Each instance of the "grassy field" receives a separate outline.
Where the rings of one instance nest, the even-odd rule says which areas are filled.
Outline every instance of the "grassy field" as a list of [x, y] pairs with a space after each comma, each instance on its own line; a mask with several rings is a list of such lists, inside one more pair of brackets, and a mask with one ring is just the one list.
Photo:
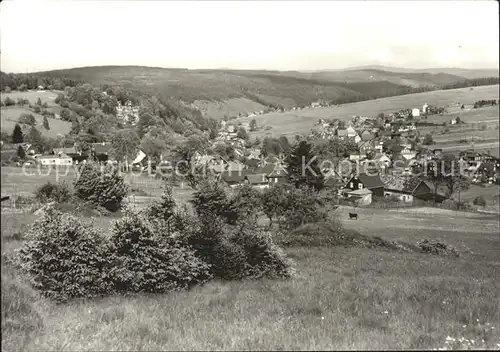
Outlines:
[[[472, 347], [494, 349], [500, 341], [500, 282], [496, 279], [500, 273], [498, 220], [490, 217], [469, 216], [448, 211], [417, 213], [369, 209], [360, 211], [360, 221], [344, 221], [347, 227], [357, 229], [363, 233], [413, 243], [423, 238], [439, 238], [456, 247], [461, 253], [459, 258], [373, 249], [347, 248], [288, 248], [287, 253], [295, 261], [296, 277], [286, 281], [214, 282], [190, 291], [159, 295], [117, 296], [58, 305], [39, 297], [6, 266], [2, 264], [2, 348], [7, 351], [70, 350], [199, 350], [364, 349], [428, 349], [446, 347], [446, 337], [469, 339]], [[22, 243], [14, 233], [24, 231], [33, 218], [29, 215], [2, 214], [2, 252], [11, 251]], [[339, 210], [339, 217], [344, 220], [347, 216], [348, 208]], [[110, 221], [99, 223], [104, 231]]]
[[48, 118], [50, 130], [46, 130], [43, 126], [43, 116], [35, 113], [26, 107], [13, 106], [11, 107], [2, 107], [0, 112], [1, 120], [1, 130], [11, 134], [15, 126], [18, 122], [19, 117], [23, 113], [31, 114], [35, 117], [36, 121], [36, 128], [46, 137], [50, 137], [55, 138], [58, 134], [65, 135], [69, 133], [71, 129], [71, 123], [57, 119], [53, 118]]
[[437, 115], [433, 115], [428, 117], [427, 121], [432, 122], [439, 123], [448, 122], [453, 117], [457, 116], [468, 125], [474, 125], [474, 123], [499, 123], [500, 110], [500, 106], [492, 106], [474, 109], [464, 109], [463, 111], [460, 109], [448, 109], [448, 114], [443, 116]]
[[265, 106], [249, 99], [240, 97], [241, 98], [234, 98], [225, 100], [221, 102], [217, 101], [195, 100], [192, 104], [198, 108], [205, 116], [209, 116], [216, 119], [222, 119], [226, 116], [236, 116], [240, 113], [249, 113], [264, 110], [268, 108]]
[[25, 92], [18, 91], [8, 92], [10, 93], [1, 92], [0, 96], [2, 101], [3, 101], [8, 97], [12, 99], [17, 102], [17, 99], [21, 98], [26, 99], [32, 104], [35, 104], [39, 97], [43, 103], [47, 103], [49, 107], [56, 105], [54, 102], [57, 96], [62, 91], [40, 91], [30, 90]]
[[[50, 173], [48, 169], [41, 169], [40, 172], [35, 168], [26, 169], [25, 173], [21, 167], [1, 167], [1, 185], [2, 195], [21, 196], [32, 196], [35, 190], [40, 186], [48, 182], [64, 182], [71, 186], [76, 176], [75, 168], [71, 167], [69, 168], [63, 167], [59, 169], [53, 168]], [[125, 181], [130, 187], [130, 195], [125, 202], [137, 203], [136, 205], [140, 207], [148, 204], [161, 197], [163, 182], [152, 177], [142, 175], [124, 174]], [[193, 190], [187, 185], [180, 185], [173, 188], [173, 195], [178, 203], [183, 204], [187, 202]]]
[[482, 153], [490, 152], [494, 156], [499, 157], [500, 149], [500, 144], [497, 140], [496, 142], [487, 142], [483, 143], [479, 142], [474, 142], [474, 144], [468, 143], [470, 144], [456, 144], [434, 145], [433, 144], [434, 148], [441, 148], [445, 152], [453, 153], [457, 154], [461, 151], [467, 150], [472, 148], [474, 151]]
[[[268, 134], [275, 136], [285, 135], [292, 136], [296, 134], [308, 133], [321, 118], [335, 118], [349, 120], [356, 115], [376, 117], [380, 112], [387, 114], [406, 108], [420, 108], [426, 103], [438, 106], [446, 106], [459, 103], [470, 104], [482, 99], [499, 99], [499, 85], [478, 87], [448, 90], [420, 93], [386, 98], [322, 108], [310, 108], [291, 112], [266, 114], [255, 117], [258, 125], [263, 127], [270, 126], [270, 130], [263, 129], [251, 133], [251, 137], [262, 137]], [[469, 117], [477, 121], [481, 119], [488, 120], [498, 119], [498, 110], [484, 108], [470, 114], [472, 115], [482, 113], [489, 116], [483, 118]], [[253, 118], [241, 118], [236, 121], [249, 121]], [[446, 121], [452, 118], [442, 116]]]

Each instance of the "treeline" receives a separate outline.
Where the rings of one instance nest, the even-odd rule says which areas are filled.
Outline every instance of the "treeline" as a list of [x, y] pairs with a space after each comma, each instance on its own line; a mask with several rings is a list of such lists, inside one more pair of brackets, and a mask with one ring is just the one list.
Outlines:
[[474, 108], [480, 108], [486, 106], [493, 106], [497, 105], [497, 101], [494, 99], [490, 100], [480, 100], [474, 103]]
[[464, 88], [500, 84], [500, 79], [497, 77], [489, 77], [483, 78], [469, 79], [450, 84], [439, 86], [433, 86], [415, 87], [407, 86], [393, 90], [387, 90], [370, 94], [362, 94], [350, 96], [349, 94], [342, 97], [331, 101], [329, 105], [335, 105], [351, 103], [370, 100], [383, 98], [387, 97], [403, 95], [419, 93], [438, 90], [446, 90]]
[[481, 78], [469, 79], [450, 84], [445, 85], [439, 88], [443, 90], [454, 89], [471, 87], [482, 86], [491, 85], [495, 85], [500, 83], [500, 78], [498, 77], [484, 77], [486, 78]]
[[62, 90], [66, 87], [74, 87], [84, 82], [82, 81], [66, 78], [57, 78], [46, 76], [40, 76], [36, 74], [17, 74], [0, 72], [0, 90], [3, 92], [7, 92], [11, 90], [17, 90], [21, 91], [37, 89], [40, 85], [47, 89]]

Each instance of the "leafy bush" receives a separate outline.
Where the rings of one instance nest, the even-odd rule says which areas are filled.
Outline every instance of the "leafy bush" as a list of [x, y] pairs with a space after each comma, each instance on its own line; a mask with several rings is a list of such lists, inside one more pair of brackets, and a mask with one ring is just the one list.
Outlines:
[[478, 196], [474, 198], [473, 203], [474, 205], [483, 206], [483, 207], [486, 206], [486, 201], [483, 196]]
[[103, 207], [108, 210], [114, 212], [120, 209], [122, 200], [127, 196], [128, 188], [122, 176], [118, 174], [118, 170], [108, 167], [104, 167], [100, 168], [96, 165], [86, 164], [80, 170], [80, 177], [76, 179], [74, 183], [75, 195], [81, 199]]
[[198, 191], [195, 192], [191, 201], [199, 217], [215, 217], [213, 216], [221, 217], [226, 220], [226, 222], [233, 224], [236, 222], [238, 216], [238, 212], [232, 200], [227, 195], [224, 189], [220, 183], [207, 181], [201, 184]]
[[51, 207], [46, 207], [42, 215], [32, 226], [27, 236], [28, 240], [18, 252], [22, 267], [27, 274], [32, 285], [46, 296], [59, 301], [64, 301], [73, 297], [92, 297], [110, 292], [112, 288], [107, 274], [109, 266], [107, 247], [94, 229], [89, 225], [83, 224], [75, 217], [63, 214]]
[[55, 184], [49, 182], [39, 187], [35, 192], [35, 198], [41, 202], [44, 203], [51, 201], [54, 201], [60, 203], [65, 202], [69, 200], [71, 196], [71, 191], [67, 184], [63, 183], [59, 183]]
[[454, 210], [469, 211], [473, 210], [471, 204], [466, 201], [462, 201], [458, 202], [451, 199], [446, 199], [446, 200], [442, 202], [439, 206], [441, 208], [450, 210]]
[[272, 278], [286, 278], [291, 277], [293, 270], [290, 262], [281, 248], [274, 243], [269, 232], [263, 232], [256, 228], [248, 227], [244, 227], [233, 233], [230, 239], [230, 243], [241, 248], [238, 252], [244, 254], [245, 264], [243, 273], [243, 277], [255, 279], [263, 277]]
[[33, 126], [36, 125], [36, 120], [34, 116], [32, 114], [22, 113], [18, 119], [19, 123], [26, 124]]
[[244, 185], [237, 188], [233, 198], [234, 206], [238, 211], [238, 218], [246, 218], [257, 222], [258, 214], [262, 208], [261, 193], [249, 185]]
[[459, 256], [459, 252], [453, 247], [448, 245], [443, 242], [442, 242], [435, 240], [424, 239], [424, 240], [418, 243], [418, 245], [423, 252], [427, 253], [445, 255], [453, 255], [458, 257]]
[[164, 292], [174, 289], [183, 288], [206, 281], [210, 278], [208, 265], [194, 255], [194, 251], [180, 242], [168, 236], [158, 236], [146, 218], [134, 212], [127, 212], [126, 216], [114, 224], [113, 232], [110, 240], [111, 242], [113, 267], [110, 273], [116, 288], [119, 291], [146, 292]]
[[429, 145], [434, 144], [434, 142], [431, 134], [426, 134], [424, 137], [424, 138], [422, 142], [423, 145]]
[[246, 278], [271, 277], [289, 277], [291, 273], [291, 266], [279, 248], [272, 241], [270, 236], [253, 227], [245, 224], [235, 227], [227, 225], [222, 217], [203, 217], [195, 219], [188, 220], [188, 230], [183, 232], [181, 236], [184, 242], [195, 249], [197, 256], [210, 265], [210, 271], [213, 277], [218, 279], [231, 280]]
[[9, 97], [6, 97], [4, 101], [4, 106], [11, 106], [15, 105], [15, 101]]
[[163, 220], [169, 222], [175, 213], [175, 209], [176, 205], [175, 201], [172, 196], [172, 190], [170, 186], [166, 186], [160, 201], [153, 204], [148, 208], [148, 214], [150, 218], [158, 218]]
[[333, 219], [326, 222], [313, 223], [302, 225], [288, 234], [278, 233], [277, 238], [278, 243], [285, 246], [328, 246], [326, 247], [335, 246], [353, 247], [370, 248], [383, 248], [408, 252], [417, 250], [418, 248], [409, 244], [385, 240], [379, 237], [365, 236], [354, 230], [345, 229], [340, 221]]
[[314, 192], [312, 188], [306, 187], [300, 187], [302, 188], [292, 189], [287, 193], [287, 198], [288, 202], [284, 216], [285, 220], [284, 224], [286, 228], [292, 229], [307, 223], [311, 223], [324, 221], [327, 219], [328, 215], [324, 198], [318, 196], [318, 193]]

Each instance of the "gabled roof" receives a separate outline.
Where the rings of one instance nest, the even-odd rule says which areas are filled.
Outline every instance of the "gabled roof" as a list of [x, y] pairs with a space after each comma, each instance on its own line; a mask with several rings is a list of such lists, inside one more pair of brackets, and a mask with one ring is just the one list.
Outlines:
[[388, 156], [384, 153], [377, 153], [373, 159], [373, 160], [378, 161], [382, 160], [383, 159], [390, 160], [389, 156]]
[[345, 182], [344, 182], [336, 177], [329, 177], [325, 180], [324, 185], [327, 187], [341, 187], [345, 185]]
[[64, 154], [59, 155], [61, 156], [53, 155], [41, 155], [36, 158], [36, 160], [47, 159], [70, 159], [72, 158]]
[[361, 139], [364, 141], [368, 141], [372, 139], [373, 137], [371, 133], [371, 132], [364, 130], [366, 131], [363, 131], [361, 135]]
[[60, 154], [60, 153], [68, 155], [71, 154], [78, 154], [78, 153], [75, 147], [68, 147], [66, 148], [54, 148], [53, 150], [55, 154]]
[[337, 129], [337, 135], [340, 136], [347, 136], [348, 133], [346, 129]]
[[245, 161], [245, 165], [246, 165], [250, 168], [254, 168], [258, 167], [260, 163], [260, 159], [254, 158], [250, 158]]
[[265, 174], [260, 174], [260, 173], [258, 174], [249, 174], [244, 177], [250, 184], [267, 184], [268, 182], [268, 181]]
[[91, 144], [93, 151], [97, 154], [104, 154], [109, 153], [111, 147], [109, 143], [92, 143], [92, 146]]
[[410, 179], [413, 181], [408, 181], [408, 178], [391, 175], [382, 175], [381, 178], [385, 184], [385, 188], [388, 190], [397, 191], [407, 193], [413, 193], [416, 189], [423, 181], [419, 179]]
[[244, 181], [246, 174], [242, 171], [223, 171], [221, 175], [221, 179], [228, 183], [239, 183]]
[[391, 145], [388, 149], [394, 153], [400, 153], [404, 148], [400, 145], [396, 144], [392, 144], [394, 145]]
[[276, 164], [267, 164], [255, 170], [255, 173], [260, 173], [264, 174], [268, 177], [283, 177], [286, 175], [284, 167], [280, 165]]
[[363, 183], [366, 188], [370, 189], [384, 187], [384, 183], [381, 180], [379, 175], [370, 176], [366, 174], [362, 173], [358, 175], [358, 179]]

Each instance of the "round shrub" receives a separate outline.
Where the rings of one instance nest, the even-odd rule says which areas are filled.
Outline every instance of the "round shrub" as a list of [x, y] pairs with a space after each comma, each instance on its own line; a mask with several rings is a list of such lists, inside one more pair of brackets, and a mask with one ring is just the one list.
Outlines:
[[263, 277], [272, 278], [287, 278], [291, 277], [293, 271], [291, 263], [280, 247], [273, 243], [271, 235], [256, 228], [246, 227], [235, 231], [230, 241], [233, 245], [240, 246], [244, 254], [245, 264], [242, 277], [246, 277], [254, 279]]
[[176, 204], [174, 199], [173, 199], [171, 187], [167, 186], [166, 187], [161, 197], [161, 200], [152, 204], [147, 210], [148, 217], [153, 218], [157, 218], [167, 222], [169, 222], [174, 215], [175, 211]]
[[476, 196], [478, 197], [474, 198], [473, 203], [474, 205], [483, 206], [483, 207], [486, 206], [486, 201], [483, 196]]
[[51, 201], [55, 201], [59, 203], [65, 202], [69, 200], [71, 196], [71, 192], [67, 184], [63, 183], [59, 183], [55, 184], [49, 182], [39, 187], [35, 192], [35, 197], [39, 202], [45, 203]]
[[217, 182], [206, 181], [201, 184], [196, 192], [194, 192], [191, 202], [195, 209], [198, 216], [202, 217], [206, 216], [211, 217], [215, 216], [224, 218], [228, 223], [233, 224], [236, 222], [238, 215], [238, 210], [235, 206], [234, 201], [229, 198], [221, 184]]
[[160, 236], [154, 233], [154, 229], [158, 230], [157, 226], [153, 228], [144, 217], [137, 213], [128, 211], [123, 218], [115, 222], [110, 240], [111, 244], [113, 266], [111, 273], [117, 291], [144, 292], [158, 293], [175, 289], [188, 287], [195, 284], [205, 282], [210, 278], [208, 265], [196, 257], [193, 250], [168, 236]]
[[453, 255], [457, 257], [459, 256], [459, 253], [454, 247], [450, 246], [445, 243], [438, 240], [433, 240], [425, 239], [417, 244], [423, 252], [432, 254], [445, 255]]
[[235, 227], [228, 226], [222, 218], [214, 218], [200, 217], [196, 226], [190, 225], [191, 232], [183, 234], [183, 241], [196, 250], [196, 255], [202, 260], [210, 265], [211, 275], [215, 278], [226, 280], [236, 280], [246, 278], [256, 278], [263, 277], [282, 278], [291, 276], [291, 265], [280, 248], [273, 243], [269, 235], [252, 226], [245, 224]]
[[127, 196], [128, 188], [122, 176], [118, 174], [118, 170], [111, 167], [101, 167], [91, 164], [84, 164], [80, 170], [80, 177], [77, 178], [74, 183], [75, 195], [81, 199], [103, 207], [110, 211], [114, 212], [120, 209], [122, 200]]
[[22, 268], [27, 274], [32, 285], [46, 296], [59, 301], [64, 301], [73, 297], [91, 297], [107, 293], [112, 289], [107, 273], [109, 269], [109, 264], [106, 245], [94, 229], [89, 225], [83, 224], [75, 217], [68, 215], [64, 215], [52, 207], [46, 207], [40, 218], [33, 224], [27, 236], [28, 240], [18, 253]]

